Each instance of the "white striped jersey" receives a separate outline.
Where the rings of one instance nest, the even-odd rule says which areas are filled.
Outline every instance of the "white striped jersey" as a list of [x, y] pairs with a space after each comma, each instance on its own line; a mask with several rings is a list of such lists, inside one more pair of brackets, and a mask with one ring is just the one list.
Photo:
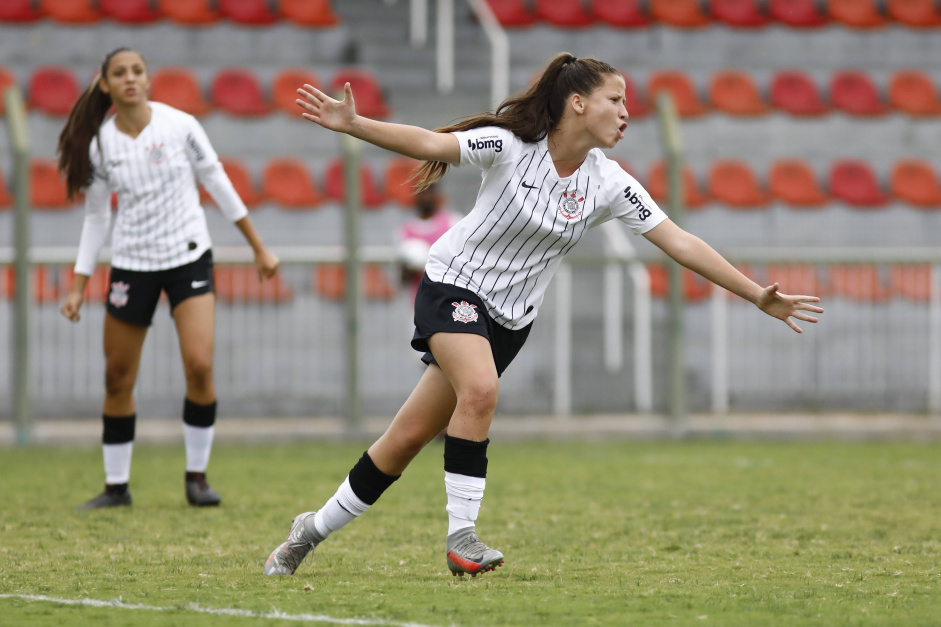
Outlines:
[[639, 183], [599, 149], [592, 149], [583, 163], [570, 177], [559, 177], [544, 139], [537, 143], [526, 143], [503, 128], [483, 127], [455, 133], [461, 147], [460, 165], [471, 164], [482, 168], [482, 182], [474, 208], [431, 247], [426, 272], [430, 279], [469, 289], [481, 297], [490, 316], [504, 327], [513, 330], [524, 328], [535, 318], [549, 282], [561, 262], [562, 256], [572, 248], [587, 229], [613, 218], [621, 219], [637, 234], [645, 233], [667, 218]]
[[97, 140], [91, 141], [90, 152], [94, 173], [93, 181], [85, 191], [85, 218], [74, 272], [89, 275], [93, 273], [99, 252], [107, 237], [111, 219], [110, 199], [112, 191], [118, 195], [117, 217], [112, 235], [112, 266], [126, 270], [153, 271], [178, 267], [197, 260], [211, 245], [205, 214], [200, 204], [197, 180], [204, 185], [225, 215], [234, 222], [247, 215], [247, 210], [228, 178], [202, 127], [193, 116], [158, 102], [148, 102], [153, 114], [149, 123], [135, 139], [118, 130], [113, 116], [103, 123]]

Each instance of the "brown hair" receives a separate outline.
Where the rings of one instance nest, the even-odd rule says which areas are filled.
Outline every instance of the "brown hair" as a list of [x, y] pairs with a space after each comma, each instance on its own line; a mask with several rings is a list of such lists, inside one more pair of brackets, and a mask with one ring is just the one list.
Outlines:
[[[504, 100], [493, 113], [487, 112], [470, 117], [450, 125], [433, 129], [437, 132], [465, 131], [486, 126], [496, 126], [510, 131], [525, 142], [532, 143], [540, 141], [558, 126], [564, 112], [567, 99], [573, 94], [589, 95], [603, 84], [606, 75], [619, 74], [617, 69], [607, 63], [591, 58], [578, 58], [566, 51], [553, 57], [538, 79], [527, 91]], [[425, 161], [414, 175], [416, 191], [420, 191], [442, 178], [448, 168], [448, 164], [440, 161]]]
[[68, 198], [72, 199], [92, 182], [93, 166], [90, 159], [89, 150], [92, 139], [97, 139], [100, 127], [113, 102], [110, 95], [102, 91], [99, 85], [99, 78], [106, 76], [111, 59], [118, 53], [132, 49], [125, 47], [120, 47], [113, 50], [106, 55], [101, 65], [99, 74], [74, 105], [64, 128], [60, 134], [58, 144], [58, 169], [65, 175]]

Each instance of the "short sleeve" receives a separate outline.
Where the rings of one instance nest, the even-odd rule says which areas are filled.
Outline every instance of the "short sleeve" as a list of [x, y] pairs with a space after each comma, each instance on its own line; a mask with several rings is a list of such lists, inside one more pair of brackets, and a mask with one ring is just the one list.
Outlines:
[[508, 161], [519, 139], [511, 132], [505, 129], [497, 127], [481, 127], [467, 131], [459, 131], [453, 132], [459, 142], [461, 153], [460, 165], [470, 164], [485, 170]]
[[613, 174], [609, 177], [607, 186], [610, 200], [611, 217], [619, 219], [628, 225], [636, 236], [645, 233], [661, 223], [667, 216], [652, 198], [648, 192], [629, 174], [618, 166]]

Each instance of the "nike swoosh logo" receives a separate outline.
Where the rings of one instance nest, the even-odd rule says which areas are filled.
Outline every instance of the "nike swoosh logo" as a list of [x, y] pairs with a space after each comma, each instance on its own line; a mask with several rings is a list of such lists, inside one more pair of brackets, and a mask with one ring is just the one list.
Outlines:
[[201, 281], [192, 281], [191, 286], [194, 289], [198, 289], [207, 285], [208, 285], [208, 280], [205, 280]]
[[524, 181], [523, 183], [522, 181], [522, 186], [529, 189], [536, 189], [538, 188], [534, 185], [528, 184]]

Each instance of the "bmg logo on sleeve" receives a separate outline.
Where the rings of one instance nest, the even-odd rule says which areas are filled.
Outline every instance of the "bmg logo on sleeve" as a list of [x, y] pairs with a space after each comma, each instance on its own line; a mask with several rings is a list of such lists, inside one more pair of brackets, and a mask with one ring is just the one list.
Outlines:
[[477, 138], [476, 140], [468, 138], [468, 148], [472, 150], [480, 150], [489, 148], [494, 150], [496, 153], [502, 152], [503, 144], [503, 140], [493, 136]]

